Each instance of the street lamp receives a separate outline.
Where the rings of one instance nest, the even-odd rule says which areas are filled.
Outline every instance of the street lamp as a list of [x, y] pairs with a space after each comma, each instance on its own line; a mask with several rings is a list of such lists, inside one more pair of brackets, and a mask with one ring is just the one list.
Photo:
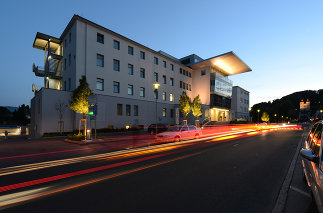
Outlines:
[[155, 83], [152, 85], [154, 86], [154, 90], [156, 102], [156, 109], [155, 107], [156, 112], [155, 110], [156, 116], [156, 123], [155, 126], [156, 124], [155, 128], [156, 138], [157, 136], [157, 124], [158, 120], [157, 111], [157, 105], [158, 93], [158, 89], [160, 85], [161, 84]]
[[258, 124], [259, 122], [259, 115], [260, 109], [257, 110], [258, 114]]
[[275, 118], [275, 123], [277, 123], [277, 119], [276, 118], [277, 114], [274, 114]]

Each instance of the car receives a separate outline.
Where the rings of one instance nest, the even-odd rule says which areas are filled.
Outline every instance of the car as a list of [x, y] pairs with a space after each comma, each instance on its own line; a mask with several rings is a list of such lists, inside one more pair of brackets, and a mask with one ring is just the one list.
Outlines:
[[170, 126], [167, 131], [157, 134], [156, 140], [159, 141], [165, 142], [174, 141], [174, 142], [183, 140], [196, 139], [201, 137], [202, 133], [201, 129], [195, 126], [191, 125], [181, 125], [177, 126]]
[[158, 133], [166, 131], [168, 129], [168, 125], [167, 124], [159, 123], [155, 124], [157, 123], [149, 125], [148, 130], [147, 128], [148, 133], [149, 133], [153, 134], [157, 132]]
[[311, 189], [311, 193], [317, 206], [318, 212], [323, 212], [323, 156], [321, 143], [322, 139], [323, 122], [319, 121], [313, 125], [304, 143], [303, 147], [300, 152], [301, 158], [302, 156], [302, 161], [303, 179]]

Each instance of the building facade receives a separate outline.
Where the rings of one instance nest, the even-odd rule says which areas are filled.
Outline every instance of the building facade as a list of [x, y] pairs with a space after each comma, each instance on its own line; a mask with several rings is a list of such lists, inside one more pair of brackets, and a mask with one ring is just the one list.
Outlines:
[[[245, 64], [232, 52], [205, 60], [193, 54], [179, 59], [161, 51], [156, 51], [79, 16], [75, 14], [59, 38], [37, 32], [33, 47], [45, 51], [44, 67], [33, 65], [33, 70], [36, 76], [44, 77], [44, 87], [39, 90], [34, 89], [35, 97], [31, 100], [32, 112], [32, 128], [36, 135], [41, 135], [46, 132], [56, 132], [58, 123], [63, 123], [58, 117], [59, 111], [55, 106], [62, 102], [68, 105], [71, 98], [72, 91], [77, 87], [82, 76], [86, 76], [88, 84], [94, 95], [90, 98], [89, 103], [98, 105], [98, 111], [96, 122], [97, 128], [106, 128], [110, 127], [119, 128], [127, 126], [145, 126], [157, 122], [171, 124], [180, 124], [182, 119], [178, 109], [180, 96], [184, 90], [190, 98], [200, 95], [205, 112], [200, 120], [204, 119], [230, 121], [230, 105], [232, 90], [232, 83], [227, 76], [250, 71], [252, 70]], [[76, 128], [80, 115], [75, 114], [67, 106], [64, 112], [64, 131], [70, 131]], [[154, 91], [153, 83], [159, 83], [158, 93]]]
[[249, 98], [249, 92], [246, 90], [238, 86], [234, 86], [233, 88], [232, 86], [232, 99], [231, 110], [233, 114], [233, 115], [232, 119], [237, 120], [245, 120], [250, 121], [249, 104], [250, 99]]

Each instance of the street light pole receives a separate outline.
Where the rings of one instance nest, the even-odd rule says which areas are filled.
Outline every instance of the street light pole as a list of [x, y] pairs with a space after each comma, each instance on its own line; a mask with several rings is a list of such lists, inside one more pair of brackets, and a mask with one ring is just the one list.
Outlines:
[[153, 84], [154, 88], [155, 96], [156, 96], [155, 98], [156, 100], [155, 109], [156, 121], [155, 128], [156, 138], [157, 136], [157, 124], [158, 120], [157, 111], [157, 103], [158, 93], [158, 89], [160, 85], [161, 84], [155, 83]]
[[259, 115], [260, 109], [257, 110], [258, 114], [258, 124], [259, 122]]

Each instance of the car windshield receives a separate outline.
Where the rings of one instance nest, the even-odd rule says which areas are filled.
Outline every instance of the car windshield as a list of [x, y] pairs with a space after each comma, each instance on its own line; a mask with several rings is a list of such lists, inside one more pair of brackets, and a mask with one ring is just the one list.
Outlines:
[[180, 131], [181, 127], [182, 126], [173, 126], [169, 127], [167, 131], [172, 132], [176, 132]]

